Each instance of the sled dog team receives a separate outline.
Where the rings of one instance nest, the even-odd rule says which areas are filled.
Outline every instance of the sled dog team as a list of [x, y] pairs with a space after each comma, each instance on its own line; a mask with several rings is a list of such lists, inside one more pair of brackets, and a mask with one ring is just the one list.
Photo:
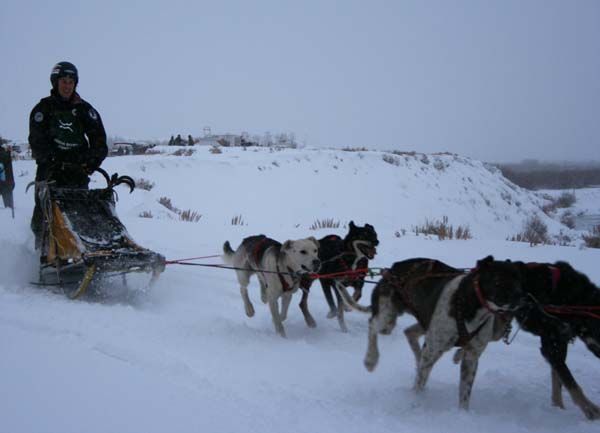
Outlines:
[[[235, 251], [227, 241], [223, 246], [225, 262], [235, 267], [246, 314], [251, 318], [256, 312], [247, 292], [251, 275], [257, 274], [262, 302], [268, 304], [276, 332], [282, 337], [286, 336], [284, 325], [292, 295], [302, 288], [301, 310], [308, 327], [315, 327], [316, 323], [308, 308], [308, 294], [313, 278], [318, 277], [330, 309], [328, 318], [336, 317], [342, 331], [348, 331], [343, 317], [345, 309], [351, 308], [370, 314], [367, 351], [364, 361], [366, 369], [373, 372], [379, 359], [378, 334], [389, 335], [394, 328], [398, 316], [408, 312], [417, 322], [403, 331], [415, 356], [417, 368], [414, 389], [418, 392], [423, 390], [433, 367], [444, 353], [456, 347], [454, 362], [460, 363], [459, 408], [468, 409], [470, 396], [480, 357], [489, 342], [498, 340], [508, 335], [513, 317], [522, 329], [540, 337], [542, 355], [552, 368], [552, 404], [563, 409], [562, 386], [566, 388], [572, 399], [588, 419], [600, 419], [600, 408], [587, 398], [566, 364], [568, 344], [578, 337], [594, 355], [600, 358], [600, 289], [585, 276], [565, 262], [547, 263], [530, 263], [494, 260], [492, 256], [480, 259], [472, 270], [457, 269], [435, 259], [415, 258], [397, 262], [383, 272], [372, 293], [370, 307], [359, 304], [368, 261], [374, 258], [378, 244], [376, 231], [370, 224], [360, 227], [350, 221], [348, 233], [343, 239], [336, 235], [330, 235], [318, 240], [313, 237], [280, 243], [263, 235], [246, 237]], [[346, 289], [350, 286], [355, 289], [351, 296]]]

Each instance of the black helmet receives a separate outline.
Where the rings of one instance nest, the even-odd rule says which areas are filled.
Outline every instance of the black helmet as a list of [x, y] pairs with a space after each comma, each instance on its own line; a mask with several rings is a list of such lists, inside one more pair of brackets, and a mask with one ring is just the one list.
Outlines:
[[72, 63], [63, 61], [56, 64], [53, 68], [50, 76], [50, 80], [53, 88], [56, 88], [58, 83], [58, 79], [62, 77], [71, 77], [75, 82], [76, 86], [78, 82], [78, 72], [76, 67]]

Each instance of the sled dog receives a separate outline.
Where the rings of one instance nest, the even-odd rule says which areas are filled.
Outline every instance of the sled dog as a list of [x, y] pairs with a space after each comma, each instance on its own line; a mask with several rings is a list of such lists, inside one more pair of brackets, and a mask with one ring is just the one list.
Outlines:
[[[374, 370], [379, 358], [377, 343], [377, 333], [390, 334], [395, 326], [397, 317], [406, 312], [416, 317], [418, 323], [406, 329], [405, 333], [417, 362], [417, 371], [414, 388], [418, 392], [423, 390], [434, 365], [445, 352], [456, 346], [463, 348], [459, 389], [459, 408], [468, 409], [471, 392], [480, 356], [489, 342], [500, 339], [511, 319], [511, 315], [522, 300], [521, 277], [516, 265], [506, 262], [494, 261], [491, 255], [477, 262], [476, 268], [467, 273], [436, 260], [420, 258], [398, 262], [386, 271], [372, 293], [371, 309], [372, 315], [369, 321], [368, 348], [364, 363], [369, 372]], [[418, 338], [425, 334], [423, 349], [419, 344]]]
[[588, 419], [600, 419], [600, 408], [587, 398], [572, 375], [566, 363], [569, 342], [578, 337], [594, 355], [600, 358], [600, 289], [591, 282], [587, 276], [577, 271], [568, 263], [559, 261], [555, 263], [528, 263], [516, 262], [523, 276], [523, 290], [533, 303], [517, 312], [516, 318], [522, 329], [540, 337], [542, 355], [550, 365], [552, 370], [552, 404], [563, 409], [562, 384], [567, 389], [573, 401], [582, 411]]
[[[349, 224], [349, 231], [343, 239], [339, 236], [334, 234], [326, 236], [319, 240], [319, 257], [321, 261], [320, 274], [326, 275], [368, 268], [368, 261], [373, 259], [376, 254], [376, 248], [379, 243], [375, 229], [372, 225], [356, 226], [352, 220]], [[337, 287], [346, 287], [350, 286], [354, 287], [353, 299], [357, 301], [361, 298], [365, 275], [354, 274], [335, 277], [324, 277], [319, 279], [324, 294], [330, 310], [327, 316], [329, 318], [337, 317], [340, 328], [346, 333], [347, 329], [344, 319], [344, 304]], [[309, 280], [303, 292], [300, 306], [302, 310], [307, 309], [308, 290], [313, 280]], [[332, 287], [337, 299], [337, 304], [332, 295]]]
[[[227, 240], [223, 246], [223, 260], [235, 267], [241, 294], [247, 316], [252, 317], [255, 313], [253, 305], [248, 294], [248, 287], [251, 276], [256, 274], [260, 285], [262, 303], [268, 303], [276, 332], [282, 336], [286, 336], [283, 322], [286, 318], [292, 296], [299, 288], [302, 274], [317, 272], [320, 266], [318, 255], [319, 242], [313, 237], [296, 240], [287, 240], [282, 244], [264, 235], [258, 235], [245, 238], [235, 252]], [[310, 328], [316, 326], [314, 319], [307, 310], [303, 310], [305, 321]], [[281, 297], [281, 312], [278, 302]]]

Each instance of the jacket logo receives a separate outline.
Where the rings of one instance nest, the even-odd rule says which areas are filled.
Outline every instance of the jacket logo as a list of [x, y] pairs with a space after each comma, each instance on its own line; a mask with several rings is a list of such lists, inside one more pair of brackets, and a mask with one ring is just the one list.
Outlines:
[[69, 132], [74, 132], [72, 128], [73, 123], [72, 122], [68, 123], [67, 122], [63, 122], [60, 120], [58, 120], [59, 124], [60, 125], [58, 125], [60, 129], [65, 129], [71, 131]]

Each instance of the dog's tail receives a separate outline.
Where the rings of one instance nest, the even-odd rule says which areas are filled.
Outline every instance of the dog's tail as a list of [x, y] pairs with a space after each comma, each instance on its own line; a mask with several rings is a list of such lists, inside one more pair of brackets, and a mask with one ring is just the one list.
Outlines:
[[222, 258], [224, 262], [230, 264], [232, 263], [235, 252], [232, 248], [228, 240], [223, 245], [223, 254]]
[[335, 285], [342, 298], [347, 305], [352, 308], [358, 311], [365, 313], [371, 313], [372, 310], [371, 306], [365, 306], [358, 304], [354, 298], [350, 296], [345, 287]]

